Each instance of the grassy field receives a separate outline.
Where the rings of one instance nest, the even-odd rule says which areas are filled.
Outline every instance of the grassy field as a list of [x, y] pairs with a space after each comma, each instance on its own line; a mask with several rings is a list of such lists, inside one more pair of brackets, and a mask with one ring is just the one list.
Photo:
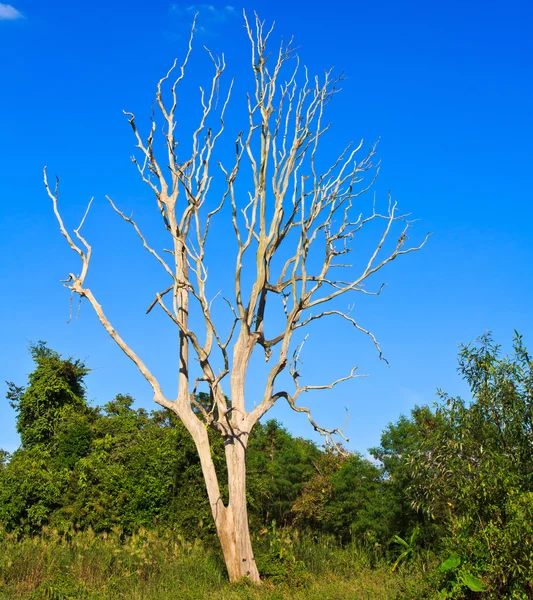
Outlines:
[[5, 600], [26, 599], [41, 600], [125, 599], [132, 600], [254, 599], [277, 600], [288, 598], [294, 600], [419, 599], [431, 597], [426, 577], [427, 561], [418, 560], [391, 573], [390, 566], [375, 551], [362, 549], [354, 544], [341, 548], [328, 538], [317, 540], [291, 538], [283, 533], [257, 540], [257, 560], [264, 577], [264, 585], [257, 587], [246, 584], [229, 584], [221, 557], [217, 549], [200, 542], [190, 543], [177, 534], [159, 534], [155, 532], [144, 532], [125, 538], [118, 533], [107, 535], [96, 535], [90, 531], [63, 536], [49, 531], [40, 536], [19, 539], [5, 534], [0, 539], [0, 599]]

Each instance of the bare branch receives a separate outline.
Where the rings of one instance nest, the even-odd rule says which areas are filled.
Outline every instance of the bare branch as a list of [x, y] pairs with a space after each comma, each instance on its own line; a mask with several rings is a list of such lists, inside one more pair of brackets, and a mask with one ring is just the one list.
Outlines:
[[313, 321], [326, 316], [337, 315], [351, 323], [356, 329], [369, 336], [372, 340], [378, 352], [380, 359], [389, 364], [386, 358], [384, 357], [378, 341], [373, 333], [362, 327], [352, 318], [348, 315], [338, 310], [328, 310], [315, 315], [312, 315], [303, 321], [295, 325], [293, 329], [304, 327]]
[[284, 398], [295, 412], [304, 413], [307, 415], [309, 421], [316, 432], [325, 437], [327, 443], [339, 449], [339, 445], [335, 439], [335, 435], [341, 437], [344, 441], [349, 442], [349, 439], [345, 436], [343, 431], [347, 424], [349, 417], [347, 419], [342, 428], [338, 428], [328, 429], [321, 426], [315, 421], [309, 408], [295, 405], [294, 397], [285, 391], [282, 391], [275, 394], [272, 399], [272, 405], [280, 398]]
[[170, 285], [167, 289], [160, 293], [157, 293], [156, 297], [152, 303], [149, 306], [146, 311], [146, 314], [149, 314], [154, 307], [158, 302], [158, 299], [161, 298], [172, 290], [174, 289], [174, 285]]
[[132, 350], [118, 333], [104, 313], [102, 308], [91, 291], [83, 285], [87, 272], [92, 249], [86, 240], [81, 236], [80, 231], [89, 211], [90, 203], [79, 226], [74, 232], [86, 248], [86, 252], [82, 251], [73, 241], [64, 224], [58, 208], [58, 180], [53, 194], [49, 188], [45, 168], [44, 173], [44, 184], [49, 196], [52, 200], [54, 210], [61, 232], [67, 240], [72, 250], [80, 256], [83, 266], [81, 275], [77, 277], [71, 274], [66, 285], [73, 292], [87, 299], [93, 308], [99, 320], [110, 336], [120, 348], [137, 367], [154, 391], [154, 400], [159, 404], [168, 408], [172, 408], [172, 403], [166, 399], [157, 380], [136, 353]]
[[145, 249], [157, 259], [157, 260], [163, 267], [173, 280], [175, 280], [175, 276], [174, 274], [164, 259], [147, 243], [146, 239], [142, 233], [134, 220], [130, 217], [128, 217], [121, 211], [117, 207], [109, 196], [106, 196], [106, 198], [114, 210], [123, 220], [132, 225], [135, 231], [141, 240]]

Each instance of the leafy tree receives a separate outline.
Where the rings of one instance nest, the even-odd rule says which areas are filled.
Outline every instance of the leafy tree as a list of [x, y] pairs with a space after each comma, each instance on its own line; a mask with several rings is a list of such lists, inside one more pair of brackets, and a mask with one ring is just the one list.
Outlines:
[[174, 527], [194, 537], [213, 533], [208, 503], [203, 492], [203, 480], [199, 459], [192, 442], [177, 419], [166, 411], [148, 412], [143, 409], [134, 409], [132, 396], [120, 395], [106, 405], [93, 426], [93, 437], [90, 451], [87, 456], [76, 462], [71, 474], [69, 489], [64, 508], [57, 516], [65, 524], [74, 523], [83, 528], [90, 526], [96, 531], [107, 531], [115, 526], [130, 534], [142, 527], [159, 526], [162, 521], [166, 527]]
[[387, 534], [386, 505], [383, 501], [382, 491], [383, 485], [381, 469], [370, 461], [354, 452], [331, 477], [332, 497], [326, 506], [326, 521], [331, 529], [342, 539], [352, 538], [364, 542], [383, 543]]
[[346, 456], [333, 450], [321, 453], [315, 465], [315, 473], [305, 486], [293, 507], [296, 523], [300, 526], [311, 530], [331, 533], [344, 542], [354, 538], [362, 543], [382, 543], [386, 541], [387, 533], [386, 505], [383, 501], [382, 489], [383, 485], [382, 471], [378, 466], [356, 453]]
[[481, 577], [488, 586], [487, 598], [527, 598], [533, 595], [533, 462], [531, 450], [533, 446], [533, 394], [532, 361], [519, 335], [515, 334], [513, 355], [502, 358], [500, 348], [487, 333], [475, 343], [461, 348], [458, 369], [471, 387], [472, 403], [440, 393], [441, 402], [436, 408], [434, 418], [422, 422], [418, 445], [411, 453], [409, 463], [412, 480], [410, 492], [414, 505], [439, 522], [444, 531], [443, 544], [448, 553], [457, 553], [464, 573], [458, 573], [459, 584], [453, 587], [454, 597], [461, 597], [468, 589], [466, 575]]
[[294, 517], [292, 507], [307, 482], [315, 473], [315, 465], [322, 453], [314, 443], [300, 438], [295, 438], [275, 420], [270, 420], [264, 424], [258, 423], [254, 429], [250, 440], [247, 459], [248, 477], [248, 500], [253, 522], [265, 526], [274, 520], [280, 526], [290, 525]]
[[411, 412], [409, 417], [402, 415], [396, 423], [389, 423], [381, 435], [380, 446], [369, 449], [370, 454], [383, 465], [383, 479], [380, 496], [380, 502], [388, 508], [382, 510], [381, 515], [383, 520], [380, 524], [383, 532], [387, 532], [384, 536], [384, 541], [395, 541], [395, 535], [408, 540], [416, 530], [415, 540], [418, 545], [433, 545], [437, 542], [439, 535], [438, 526], [422, 512], [416, 511], [413, 507], [408, 491], [412, 481], [411, 469], [409, 459], [419, 449], [421, 441], [420, 434], [425, 428], [435, 426], [435, 416], [428, 406], [416, 406]]
[[85, 396], [84, 377], [89, 371], [81, 361], [72, 358], [62, 359], [61, 355], [47, 347], [45, 341], [30, 345], [30, 352], [35, 364], [35, 370], [28, 376], [29, 386], [20, 387], [9, 381], [7, 397], [11, 405], [17, 412], [17, 430], [21, 437], [22, 447], [15, 452], [0, 473], [0, 522], [12, 529], [31, 531], [49, 522], [55, 513], [63, 504], [63, 497], [69, 478], [69, 469], [78, 459], [89, 451], [91, 434], [90, 420], [93, 413], [87, 406]]
[[8, 464], [0, 470], [0, 524], [12, 531], [29, 533], [38, 530], [44, 525], [49, 524], [55, 512], [62, 506], [69, 475], [68, 470], [64, 468], [58, 468], [49, 449], [42, 446], [35, 446], [28, 449], [20, 449], [14, 452]]
[[333, 494], [332, 477], [337, 470], [341, 468], [345, 458], [343, 454], [330, 450], [318, 458], [314, 465], [314, 471], [313, 475], [303, 488], [302, 492], [295, 502], [292, 508], [296, 524], [302, 527], [318, 531], [323, 528], [323, 524], [326, 506]]
[[84, 378], [89, 371], [79, 359], [62, 359], [61, 355], [47, 347], [45, 341], [30, 345], [30, 352], [36, 366], [35, 370], [30, 374], [28, 387], [20, 387], [11, 382], [7, 382], [8, 388], [7, 397], [11, 405], [17, 412], [17, 430], [21, 437], [22, 444], [27, 450], [39, 444], [50, 444], [63, 418], [71, 411], [85, 411], [87, 407], [85, 397]]

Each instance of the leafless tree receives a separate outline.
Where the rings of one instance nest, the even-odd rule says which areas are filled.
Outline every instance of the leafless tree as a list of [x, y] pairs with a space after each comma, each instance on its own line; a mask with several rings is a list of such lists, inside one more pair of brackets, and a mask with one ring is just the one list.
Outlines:
[[[367, 290], [367, 281], [394, 259], [420, 249], [428, 239], [413, 247], [408, 244], [409, 221], [390, 197], [383, 212], [371, 201], [366, 213], [359, 208], [361, 196], [371, 188], [378, 170], [374, 164], [375, 146], [363, 153], [363, 143], [348, 146], [324, 169], [318, 157], [321, 138], [330, 129], [323, 117], [328, 104], [338, 90], [339, 78], [334, 78], [331, 71], [312, 79], [300, 64], [292, 43], [282, 44], [272, 57], [266, 50], [271, 33], [257, 17], [252, 24], [245, 18], [245, 28], [251, 44], [251, 66], [256, 89], [247, 98], [247, 127], [236, 138], [231, 155], [215, 165], [214, 151], [225, 130], [225, 117], [234, 82], [219, 99], [225, 61], [209, 53], [215, 70], [208, 89], [201, 89], [201, 116], [192, 136], [192, 151], [186, 160], [177, 157], [178, 92], [191, 56], [194, 26], [184, 60], [174, 64], [157, 86], [155, 107], [163, 125], [163, 139], [158, 136], [155, 115], [146, 138], [140, 132], [133, 114], [126, 113], [135, 137], [139, 158], [132, 158], [143, 181], [151, 188], [171, 245], [169, 259], [150, 244], [137, 222], [123, 213], [109, 197], [109, 203], [119, 216], [132, 226], [145, 248], [168, 274], [169, 287], [157, 293], [147, 312], [158, 306], [176, 327], [179, 335], [178, 395], [174, 400], [167, 397], [147, 364], [120, 335], [85, 282], [93, 250], [81, 232], [89, 207], [78, 227], [69, 233], [58, 207], [58, 186], [50, 186], [44, 169], [44, 180], [62, 234], [81, 260], [81, 273], [70, 274], [65, 287], [89, 301], [106, 332], [135, 364], [153, 390], [155, 402], [177, 414], [194, 440], [201, 463], [211, 509], [231, 581], [244, 577], [260, 582], [249, 533], [246, 499], [246, 450], [252, 428], [278, 400], [284, 399], [294, 411], [305, 413], [315, 430], [330, 439], [343, 434], [341, 429], [325, 429], [315, 421], [309, 409], [298, 404], [304, 392], [331, 388], [358, 375], [355, 367], [344, 377], [325, 385], [302, 385], [298, 365], [302, 344], [295, 345], [295, 334], [318, 319], [339, 318], [370, 337], [381, 357], [378, 340], [351, 315], [336, 308], [335, 299], [348, 294], [380, 294], [381, 288]], [[233, 289], [226, 292], [231, 326], [216, 324], [206, 287], [208, 244], [211, 222], [225, 216], [235, 237], [236, 257]], [[260, 350], [269, 364], [263, 395], [252, 408], [245, 403], [245, 380], [254, 350]], [[223, 502], [208, 437], [208, 427], [223, 437], [227, 469], [229, 501]], [[354, 237], [375, 223], [378, 235], [357, 269], [344, 262]], [[283, 326], [270, 336], [265, 334], [266, 309], [278, 305]], [[198, 385], [208, 386], [211, 407], [196, 401]], [[221, 177], [222, 193], [213, 202], [211, 188], [216, 172]], [[203, 319], [202, 331], [189, 327], [189, 314], [193, 311]], [[290, 374], [294, 389], [278, 388], [281, 373]], [[244, 198], [236, 183], [251, 184]], [[191, 358], [198, 360], [198, 377], [193, 377]]]

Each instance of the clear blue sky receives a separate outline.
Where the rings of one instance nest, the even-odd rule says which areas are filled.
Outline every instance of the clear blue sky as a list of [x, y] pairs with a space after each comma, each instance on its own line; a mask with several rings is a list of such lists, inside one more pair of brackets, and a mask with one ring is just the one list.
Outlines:
[[[244, 5], [276, 25], [277, 35], [294, 36], [303, 62], [315, 73], [334, 65], [349, 77], [329, 113], [334, 126], [328, 142], [333, 150], [349, 139], [381, 140], [379, 152], [383, 165], [376, 193], [383, 199], [389, 188], [403, 209], [418, 217], [417, 233], [435, 232], [424, 251], [392, 266], [383, 276], [388, 285], [382, 297], [356, 305], [356, 315], [378, 335], [391, 367], [379, 362], [369, 341], [334, 322], [325, 336], [310, 337], [303, 372], [312, 384], [345, 374], [354, 363], [372, 377], [351, 382], [329, 394], [305, 399], [322, 425], [333, 426], [342, 423], [347, 405], [352, 416], [347, 429], [351, 448], [363, 451], [378, 442], [382, 428], [417, 403], [433, 402], [438, 386], [453, 394], [467, 392], [456, 372], [457, 345], [491, 329], [507, 349], [514, 329], [518, 329], [533, 347], [531, 299], [533, 295], [533, 176], [533, 85], [531, 37], [532, 7], [530, 2], [403, 1], [310, 3], [269, 0]], [[88, 379], [88, 397], [101, 404], [120, 392], [134, 394], [140, 406], [153, 407], [149, 388], [99, 325], [87, 304], [78, 318], [68, 325], [68, 293], [58, 281], [79, 266], [60, 236], [42, 185], [42, 166], [61, 177], [65, 220], [76, 225], [87, 200], [95, 195], [95, 204], [85, 231], [95, 248], [89, 283], [121, 333], [159, 374], [169, 395], [174, 392], [174, 334], [158, 315], [143, 316], [158, 281], [135, 238], [104, 202], [108, 192], [126, 212], [131, 210], [151, 228], [152, 198], [139, 182], [129, 159], [134, 143], [121, 109], [134, 110], [140, 121], [149, 114], [155, 83], [177, 56], [183, 56], [190, 15], [189, 6], [158, 0], [147, 2], [13, 0], [12, 8], [0, 4], [0, 37], [2, 92], [0, 96], [0, 227], [1, 337], [0, 379], [22, 384], [32, 367], [27, 350], [29, 341], [45, 340], [60, 353], [82, 357], [93, 370]], [[202, 43], [226, 55], [229, 72], [243, 85], [250, 80], [246, 67], [248, 48], [238, 5], [198, 5], [202, 30], [196, 41], [200, 57]], [[13, 412], [5, 400], [0, 403], [0, 447], [12, 451], [18, 443]], [[273, 414], [298, 435], [312, 437], [306, 418], [279, 406]], [[202, 81], [202, 57], [190, 74], [192, 84]], [[215, 285], [224, 285], [222, 264], [212, 270]], [[221, 236], [219, 256], [225, 247]]]

